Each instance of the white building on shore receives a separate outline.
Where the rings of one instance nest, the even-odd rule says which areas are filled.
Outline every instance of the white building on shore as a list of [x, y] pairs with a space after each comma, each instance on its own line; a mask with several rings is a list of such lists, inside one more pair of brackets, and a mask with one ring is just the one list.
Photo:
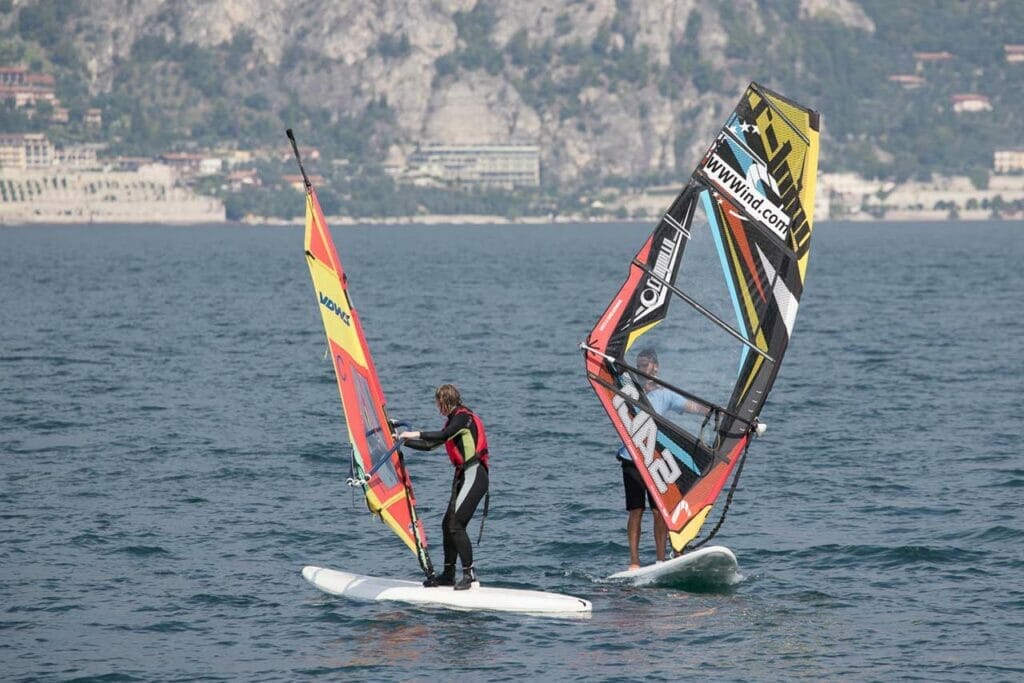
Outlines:
[[537, 187], [540, 183], [540, 154], [537, 145], [449, 145], [436, 144], [422, 146], [409, 156], [404, 176], [416, 184], [450, 184], [455, 186], [512, 189], [518, 187]]
[[1009, 173], [1019, 173], [1024, 171], [1024, 148], [1018, 148], [1014, 149], [998, 149], [993, 152], [993, 168], [996, 174]]
[[18, 169], [43, 168], [51, 166], [56, 159], [55, 147], [43, 133], [0, 133], [0, 169]]
[[0, 224], [55, 223], [212, 223], [225, 221], [225, 208], [220, 200], [199, 195], [179, 185], [179, 175], [171, 166], [143, 160], [126, 170], [115, 170], [104, 166], [96, 155], [103, 145], [87, 144], [57, 147], [42, 133], [20, 133], [16, 134], [0, 134]]
[[23, 169], [0, 168], [0, 224], [11, 225], [41, 223], [214, 223], [225, 221], [225, 206], [217, 199], [197, 195], [190, 190], [177, 185], [175, 172], [165, 165], [150, 164], [133, 171], [86, 170], [70, 167], [55, 166]]

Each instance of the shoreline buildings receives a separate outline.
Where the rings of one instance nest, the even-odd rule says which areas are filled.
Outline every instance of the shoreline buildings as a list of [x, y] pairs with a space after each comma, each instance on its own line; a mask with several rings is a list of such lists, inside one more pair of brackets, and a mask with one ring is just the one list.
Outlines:
[[201, 223], [222, 222], [226, 219], [224, 205], [217, 199], [199, 195], [180, 185], [178, 175], [171, 166], [147, 161], [130, 170], [114, 169], [98, 162], [97, 152], [103, 145], [90, 144], [56, 147], [45, 135], [37, 133], [0, 134], [0, 224], [49, 223]]
[[508, 190], [540, 186], [540, 149], [537, 145], [519, 144], [461, 145], [429, 144], [419, 148], [409, 156], [405, 168], [397, 174], [400, 178], [415, 185], [450, 185], [463, 188], [470, 187], [495, 188]]

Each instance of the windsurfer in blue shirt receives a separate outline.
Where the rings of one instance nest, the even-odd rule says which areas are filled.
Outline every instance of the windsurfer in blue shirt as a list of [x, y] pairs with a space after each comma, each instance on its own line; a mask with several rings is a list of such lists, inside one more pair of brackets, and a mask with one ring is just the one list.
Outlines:
[[[435, 391], [435, 399], [438, 410], [447, 419], [444, 428], [438, 431], [403, 431], [397, 436], [405, 440], [404, 445], [417, 450], [430, 450], [444, 444], [450, 460], [455, 469], [450, 501], [442, 523], [443, 529], [444, 568], [441, 576], [430, 575], [424, 583], [425, 586], [454, 586], [454, 590], [464, 590], [478, 584], [474, 565], [473, 550], [466, 528], [478, 505], [489, 490], [487, 439], [483, 424], [479, 417], [463, 404], [458, 390], [453, 384], [443, 384]], [[456, 557], [461, 561], [464, 576], [457, 583], [454, 578]], [[485, 502], [484, 515], [488, 512]]]
[[[622, 446], [616, 454], [621, 464], [628, 516], [627, 533], [630, 551], [630, 570], [640, 569], [639, 544], [642, 519], [646, 500], [653, 512], [657, 562], [665, 561], [668, 532], [667, 526], [644, 482], [626, 447]], [[647, 399], [655, 413], [666, 415], [672, 412], [685, 413], [707, 414], [708, 408], [686, 398], [648, 379], [643, 387]], [[656, 376], [659, 368], [657, 355], [654, 349], [647, 348], [637, 353], [636, 368], [649, 375]]]

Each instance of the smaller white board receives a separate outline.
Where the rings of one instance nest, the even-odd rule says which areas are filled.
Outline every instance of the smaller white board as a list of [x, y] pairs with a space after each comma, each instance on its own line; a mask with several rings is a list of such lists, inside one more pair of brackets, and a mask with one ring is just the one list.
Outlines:
[[590, 617], [593, 608], [589, 601], [562, 594], [474, 585], [471, 589], [457, 591], [450, 587], [424, 587], [420, 582], [367, 576], [307, 565], [302, 571], [304, 577], [316, 587], [327, 593], [360, 601], [393, 601], [426, 606], [438, 606], [463, 610], [492, 610], [536, 615], [570, 617]]
[[726, 584], [733, 584], [738, 580], [739, 576], [737, 559], [731, 550], [723, 546], [711, 546], [693, 551], [660, 563], [645, 566], [638, 569], [622, 571], [608, 576], [609, 580], [626, 582], [638, 585], [678, 583], [690, 580]]

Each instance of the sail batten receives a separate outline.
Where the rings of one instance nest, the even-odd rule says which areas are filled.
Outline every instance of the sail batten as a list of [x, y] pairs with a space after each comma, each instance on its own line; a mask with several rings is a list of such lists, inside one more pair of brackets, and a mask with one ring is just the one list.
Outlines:
[[715, 324], [752, 350], [761, 355], [770, 362], [775, 362], [770, 356], [746, 338], [737, 330], [703, 306], [693, 298], [643, 264], [634, 259], [633, 264], [640, 268], [653, 279], [661, 283], [682, 300]]
[[[633, 259], [626, 280], [582, 346], [589, 380], [668, 525], [673, 548], [680, 552], [696, 539], [717, 497], [744, 458], [789, 343], [802, 294], [813, 223], [813, 207], [820, 114], [752, 82], [676, 198]], [[644, 374], [630, 362], [630, 355], [642, 346], [655, 348], [661, 356], [659, 377]], [[701, 333], [700, 318], [729, 333], [729, 337]], [[681, 308], [670, 306], [675, 298], [688, 304]]]

